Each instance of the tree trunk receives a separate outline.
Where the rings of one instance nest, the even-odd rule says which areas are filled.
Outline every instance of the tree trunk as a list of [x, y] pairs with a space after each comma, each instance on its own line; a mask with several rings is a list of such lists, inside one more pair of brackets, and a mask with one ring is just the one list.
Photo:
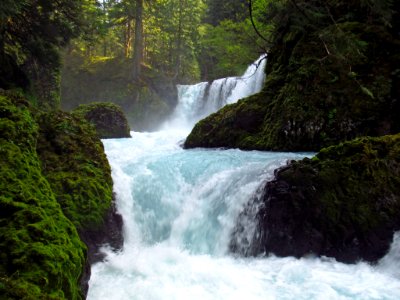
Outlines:
[[139, 78], [141, 71], [141, 65], [143, 58], [143, 19], [142, 21], [143, 15], [143, 0], [136, 0], [136, 9], [135, 32], [134, 50], [133, 61], [133, 79], [136, 80]]
[[[106, 57], [107, 55], [107, 40], [105, 37], [103, 40], [103, 56]], [[104, 0], [103, 1], [103, 14], [106, 15], [107, 11], [107, 2]]]
[[125, 46], [124, 48], [125, 56], [127, 59], [130, 55], [131, 50], [132, 34], [131, 22], [132, 22], [131, 18], [128, 18], [125, 30]]
[[177, 40], [176, 67], [176, 75], [178, 79], [180, 77], [181, 65], [181, 59], [182, 39], [182, 22], [183, 22], [182, 18], [183, 4], [183, 0], [179, 0], [179, 4], [178, 23], [178, 33]]

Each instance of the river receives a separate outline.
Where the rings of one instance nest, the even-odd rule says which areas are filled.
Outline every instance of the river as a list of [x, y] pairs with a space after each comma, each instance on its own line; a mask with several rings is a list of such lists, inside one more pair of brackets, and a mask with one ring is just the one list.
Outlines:
[[[223, 106], [260, 90], [263, 79], [264, 61], [257, 60], [258, 70], [253, 64], [241, 78], [230, 77], [207, 83], [179, 87], [179, 103], [173, 116], [159, 131], [150, 133], [132, 132], [132, 138], [103, 140], [107, 156], [111, 165], [118, 210], [124, 218], [124, 245], [122, 250], [116, 253], [105, 247], [106, 260], [93, 266], [89, 287], [88, 300], [110, 299], [165, 300], [200, 300], [312, 299], [400, 299], [400, 235], [396, 235], [391, 251], [375, 266], [362, 262], [348, 265], [337, 262], [333, 259], [309, 257], [298, 259], [292, 257], [282, 258], [267, 256], [248, 258], [237, 257], [229, 253], [229, 244], [238, 216], [248, 201], [260, 196], [260, 191], [266, 180], [273, 179], [273, 170], [291, 160], [313, 155], [309, 153], [289, 153], [211, 149], [182, 149], [181, 144], [196, 121]], [[255, 231], [254, 219], [248, 218], [245, 234], [251, 237]]]

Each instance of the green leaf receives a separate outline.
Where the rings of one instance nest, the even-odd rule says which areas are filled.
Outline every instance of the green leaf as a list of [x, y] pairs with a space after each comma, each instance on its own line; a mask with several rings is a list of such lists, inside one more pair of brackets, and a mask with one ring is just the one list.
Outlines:
[[364, 91], [362, 92], [369, 96], [373, 99], [374, 99], [374, 96], [372, 92], [367, 88], [363, 86], [361, 86], [361, 90]]

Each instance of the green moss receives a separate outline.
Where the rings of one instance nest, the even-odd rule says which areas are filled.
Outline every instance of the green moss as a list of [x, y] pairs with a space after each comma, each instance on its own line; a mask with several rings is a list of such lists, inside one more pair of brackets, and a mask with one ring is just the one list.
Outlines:
[[86, 105], [81, 105], [72, 111], [75, 115], [80, 116], [87, 120], [90, 123], [94, 125], [99, 138], [113, 138], [130, 137], [130, 129], [126, 118], [121, 108], [115, 104], [111, 103], [93, 103]]
[[323, 149], [312, 160], [308, 159], [292, 163], [289, 167], [278, 173], [278, 178], [286, 181], [291, 186], [296, 186], [303, 197], [292, 198], [299, 207], [312, 207], [315, 211], [320, 210], [320, 214], [314, 215], [314, 222], [320, 224], [329, 231], [339, 235], [346, 228], [356, 228], [359, 234], [365, 233], [372, 229], [381, 228], [399, 221], [400, 211], [400, 196], [399, 192], [400, 180], [400, 134], [389, 136], [385, 136], [377, 138], [365, 137]]
[[43, 163], [42, 170], [57, 198], [65, 215], [71, 220], [78, 229], [91, 228], [98, 226], [102, 221], [106, 211], [110, 208], [112, 199], [112, 181], [110, 168], [102, 144], [91, 125], [82, 118], [63, 112], [49, 112], [38, 115], [37, 119], [40, 126], [37, 151]]
[[[234, 145], [238, 147], [246, 149], [249, 141], [255, 137], [263, 124], [263, 120], [267, 105], [263, 97], [253, 96], [243, 100], [240, 100], [237, 104], [227, 105], [219, 111], [200, 121], [194, 128], [191, 133], [187, 138], [185, 144], [186, 147], [196, 146], [209, 147], [222, 147]], [[257, 148], [256, 143], [251, 143], [251, 148]]]
[[36, 142], [38, 134], [38, 127], [31, 115], [26, 101], [18, 97], [9, 97], [2, 94], [0, 98], [0, 157], [1, 173], [0, 188], [2, 192], [0, 196], [0, 298], [5, 299], [81, 299], [81, 294], [77, 283], [83, 267], [86, 248], [79, 239], [76, 229], [73, 225], [64, 215], [47, 180], [42, 173], [39, 159], [36, 153]]
[[78, 232], [98, 228], [111, 205], [112, 197], [112, 184], [110, 168], [104, 152], [103, 146], [92, 126], [81, 117], [61, 112], [42, 112], [34, 108], [21, 96], [3, 91], [0, 95], [0, 157], [1, 173], [0, 188], [2, 192], [0, 198], [0, 299], [82, 299], [79, 282], [86, 261], [86, 248], [79, 238]]

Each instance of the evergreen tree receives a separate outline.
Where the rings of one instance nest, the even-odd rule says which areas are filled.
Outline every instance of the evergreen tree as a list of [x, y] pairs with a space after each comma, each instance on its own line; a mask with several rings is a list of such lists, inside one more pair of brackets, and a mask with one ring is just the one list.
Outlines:
[[248, 15], [247, 4], [248, 0], [228, 0], [224, 1], [214, 0], [207, 0], [206, 2], [208, 7], [206, 16], [205, 21], [210, 24], [215, 26], [220, 24], [221, 21], [226, 20], [230, 20], [235, 22], [239, 22], [244, 20]]
[[37, 0], [11, 1], [7, 0], [0, 5], [0, 63], [1, 67], [0, 82], [0, 88], [20, 87], [29, 91], [37, 97], [40, 104], [44, 107], [54, 108], [58, 106], [59, 88], [60, 48], [66, 45], [71, 38], [77, 36], [83, 26], [82, 17], [84, 1], [80, 0], [59, 1]]
[[144, 49], [143, 40], [143, 0], [136, 0], [135, 19], [135, 37], [134, 44], [133, 67], [133, 77], [136, 81], [139, 77], [141, 72], [141, 66], [143, 59], [143, 53]]

